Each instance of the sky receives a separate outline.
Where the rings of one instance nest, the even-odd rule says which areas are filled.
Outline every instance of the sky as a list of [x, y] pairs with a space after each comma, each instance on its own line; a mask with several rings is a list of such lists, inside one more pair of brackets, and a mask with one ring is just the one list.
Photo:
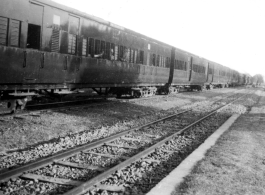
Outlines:
[[52, 0], [54, 1], [98, 17], [140, 33], [166, 43], [189, 52], [218, 63], [236, 70], [242, 73], [248, 73], [253, 76], [257, 74], [265, 75], [265, 63], [263, 60], [265, 52], [265, 0]]

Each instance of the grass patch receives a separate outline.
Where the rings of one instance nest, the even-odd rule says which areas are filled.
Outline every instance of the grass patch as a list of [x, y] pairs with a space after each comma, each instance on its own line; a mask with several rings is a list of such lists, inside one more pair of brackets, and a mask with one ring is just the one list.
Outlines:
[[[172, 195], [180, 194], [187, 195], [193, 194], [200, 195], [218, 195], [231, 194], [236, 195], [249, 194], [251, 195], [256, 194], [258, 195], [265, 194], [265, 146], [265, 121], [262, 121], [253, 123], [242, 116], [242, 117], [237, 120], [235, 124], [231, 126], [229, 131], [222, 135], [215, 145], [207, 152], [206, 157], [195, 166], [189, 176], [187, 176], [182, 184], [176, 188]], [[257, 115], [246, 115], [249, 117], [254, 117]]]

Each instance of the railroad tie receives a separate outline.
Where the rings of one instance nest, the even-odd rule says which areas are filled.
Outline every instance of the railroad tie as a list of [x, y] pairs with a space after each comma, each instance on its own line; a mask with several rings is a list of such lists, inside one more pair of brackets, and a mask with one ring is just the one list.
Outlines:
[[115, 155], [105, 154], [92, 152], [86, 151], [85, 151], [82, 153], [96, 155], [105, 157], [109, 158], [113, 158], [114, 159], [118, 157], [119, 158], [126, 160], [130, 158], [131, 157], [121, 156]]
[[66, 166], [73, 167], [73, 168], [86, 169], [94, 170], [103, 171], [105, 170], [105, 168], [98, 166], [91, 165], [85, 164], [74, 163], [62, 161], [54, 161], [55, 164]]
[[152, 139], [150, 138], [131, 138], [125, 137], [121, 137], [121, 139], [129, 141], [135, 141], [139, 142], [144, 141], [152, 141]]
[[137, 147], [133, 146], [128, 146], [113, 144], [107, 143], [102, 146], [105, 146], [117, 147], [122, 148], [133, 149], [137, 149]]
[[115, 185], [110, 185], [98, 184], [100, 185], [96, 185], [96, 188], [103, 190], [114, 192], [123, 192], [125, 191], [125, 187], [124, 187], [120, 185], [121, 186]]
[[57, 178], [45, 176], [33, 174], [25, 174], [19, 177], [21, 177], [21, 178], [34, 180], [38, 180], [51, 183], [55, 183], [63, 185], [65, 185], [80, 186], [82, 183], [83, 185], [83, 182], [74, 180], [66, 179]]

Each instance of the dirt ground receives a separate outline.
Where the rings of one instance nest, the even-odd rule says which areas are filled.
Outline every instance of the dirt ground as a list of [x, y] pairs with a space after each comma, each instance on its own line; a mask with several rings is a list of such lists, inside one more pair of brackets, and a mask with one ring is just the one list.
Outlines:
[[199, 162], [193, 169], [190, 175], [186, 177], [183, 183], [175, 189], [172, 195], [180, 194], [183, 195], [223, 195], [227, 194], [232, 195], [240, 195], [244, 194], [251, 195], [258, 195], [265, 194], [265, 112], [265, 91], [258, 91], [254, 94], [260, 96], [260, 100], [251, 110], [248, 114], [241, 115], [237, 121], [231, 126], [229, 130], [220, 137], [215, 146], [212, 147], [207, 153], [204, 159]]

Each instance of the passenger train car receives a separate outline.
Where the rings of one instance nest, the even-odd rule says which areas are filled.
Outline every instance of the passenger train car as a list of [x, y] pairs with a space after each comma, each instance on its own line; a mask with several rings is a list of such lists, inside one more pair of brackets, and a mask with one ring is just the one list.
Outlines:
[[28, 96], [32, 96], [44, 93], [53, 94], [69, 93], [84, 88], [91, 88], [100, 93], [100, 88], [106, 88], [105, 93], [111, 92], [120, 96], [124, 94], [129, 94], [136, 97], [151, 95], [157, 93], [176, 93], [180, 88], [184, 88], [201, 90], [202, 88], [233, 86], [240, 84], [240, 74], [234, 70], [146, 36], [104, 20], [56, 3], [50, 0], [0, 0], [0, 88], [1, 98], [22, 98]]

